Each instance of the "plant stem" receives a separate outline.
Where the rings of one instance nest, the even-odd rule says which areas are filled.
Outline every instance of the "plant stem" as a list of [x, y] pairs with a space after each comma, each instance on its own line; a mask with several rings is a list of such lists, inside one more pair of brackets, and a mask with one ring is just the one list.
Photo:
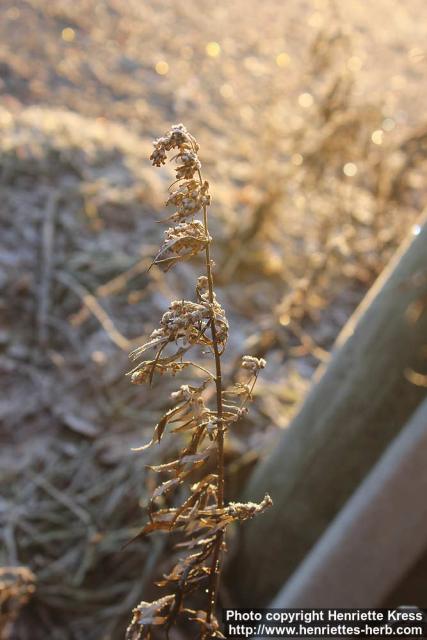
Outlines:
[[[217, 470], [218, 474], [217, 487], [217, 502], [218, 508], [224, 507], [224, 430], [222, 418], [223, 413], [222, 396], [222, 382], [221, 359], [218, 347], [214, 309], [213, 310], [214, 299], [213, 280], [211, 259], [210, 252], [210, 243], [208, 242], [205, 249], [206, 263], [206, 272], [208, 283], [208, 293], [211, 310], [211, 331], [216, 373], [215, 377], [216, 393], [217, 417]], [[215, 611], [220, 570], [220, 556], [224, 533], [223, 531], [218, 531], [213, 553], [208, 592], [208, 599], [207, 622], [210, 623], [212, 615]], [[208, 224], [207, 205], [203, 205], [203, 220], [205, 231], [207, 236], [209, 235]], [[200, 185], [204, 184], [199, 170], [199, 175]]]

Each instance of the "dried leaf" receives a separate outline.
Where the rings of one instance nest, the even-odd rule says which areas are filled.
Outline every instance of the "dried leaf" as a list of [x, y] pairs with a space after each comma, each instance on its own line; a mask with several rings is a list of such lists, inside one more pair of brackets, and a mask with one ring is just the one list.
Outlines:
[[166, 481], [156, 488], [152, 495], [151, 502], [155, 499], [168, 492], [173, 488], [181, 484], [182, 480], [179, 478], [175, 478]]
[[152, 602], [141, 601], [133, 611], [133, 623], [141, 626], [155, 624], [162, 624], [167, 617], [157, 615], [165, 609], [170, 609], [173, 605], [175, 599], [175, 595], [168, 595]]
[[160, 443], [162, 437], [165, 429], [169, 421], [178, 413], [182, 410], [182, 406], [180, 405], [169, 410], [161, 419], [156, 425], [155, 427], [153, 436], [149, 443], [140, 447], [132, 448], [133, 451], [141, 451], [146, 449], [153, 445], [155, 442]]

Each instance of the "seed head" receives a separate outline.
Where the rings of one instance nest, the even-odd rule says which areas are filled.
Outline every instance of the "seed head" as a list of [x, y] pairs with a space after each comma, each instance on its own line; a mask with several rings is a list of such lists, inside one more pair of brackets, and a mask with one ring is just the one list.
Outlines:
[[249, 370], [256, 375], [261, 369], [264, 369], [266, 365], [265, 359], [246, 355], [242, 359], [242, 368]]

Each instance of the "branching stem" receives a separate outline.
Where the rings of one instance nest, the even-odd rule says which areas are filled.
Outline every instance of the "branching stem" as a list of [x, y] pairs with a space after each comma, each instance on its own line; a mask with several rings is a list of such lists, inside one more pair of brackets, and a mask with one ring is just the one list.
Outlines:
[[[247, 355], [242, 357], [242, 368], [250, 372], [251, 376], [246, 384], [239, 382], [223, 392], [221, 361], [228, 337], [228, 324], [224, 309], [217, 300], [214, 285], [207, 208], [210, 204], [209, 183], [202, 179], [197, 142], [180, 123], [154, 142], [154, 150], [150, 157], [154, 166], [162, 167], [168, 158], [168, 151], [178, 149], [176, 175], [179, 188], [171, 193], [166, 204], [175, 204], [178, 210], [169, 218], [179, 223], [165, 231], [165, 239], [154, 262], [166, 271], [176, 262], [204, 252], [206, 274], [197, 279], [196, 301], [174, 300], [162, 317], [158, 328], [152, 331], [146, 343], [132, 352], [132, 359], [139, 358], [146, 350], [156, 348], [155, 360], [145, 360], [130, 372], [134, 384], [151, 383], [154, 372], [175, 374], [190, 365], [207, 375], [199, 386], [183, 385], [171, 397], [178, 403], [166, 412], [155, 426], [152, 439], [143, 449], [160, 441], [168, 424], [179, 423], [171, 431], [191, 431], [191, 437], [179, 452], [178, 459], [151, 468], [159, 472], [174, 470], [174, 477], [163, 482], [155, 489], [149, 502], [149, 521], [137, 537], [161, 530], [181, 530], [187, 539], [181, 546], [190, 548], [185, 556], [179, 559], [169, 575], [165, 575], [159, 586], [169, 586], [170, 593], [151, 602], [141, 601], [133, 611], [133, 616], [126, 633], [126, 640], [152, 639], [153, 627], [161, 627], [169, 639], [169, 630], [181, 614], [186, 614], [188, 620], [201, 626], [199, 640], [212, 640], [223, 637], [216, 615], [220, 576], [223, 560], [226, 526], [237, 520], [248, 520], [273, 504], [268, 494], [259, 505], [252, 502], [225, 505], [224, 494], [225, 469], [224, 460], [224, 442], [228, 427], [246, 413], [245, 405], [251, 398], [258, 372], [265, 367], [265, 359]], [[156, 501], [187, 481], [190, 474], [210, 457], [213, 445], [216, 473], [210, 472], [189, 487], [190, 493], [179, 507], [159, 508]], [[206, 608], [196, 612], [186, 606], [187, 597], [194, 591], [205, 585], [208, 580]], [[182, 356], [195, 345], [209, 349], [210, 363], [216, 362], [207, 368]], [[210, 406], [204, 392], [209, 382], [214, 382], [216, 391], [216, 407]], [[172, 356], [163, 357], [163, 350], [172, 343], [179, 345], [181, 340], [183, 344]], [[215, 444], [205, 445], [206, 438]], [[195, 219], [203, 211], [202, 219]]]

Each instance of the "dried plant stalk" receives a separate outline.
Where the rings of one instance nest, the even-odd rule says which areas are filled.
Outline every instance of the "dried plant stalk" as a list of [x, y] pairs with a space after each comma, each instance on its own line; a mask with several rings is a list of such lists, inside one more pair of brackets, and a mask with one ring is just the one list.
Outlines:
[[[203, 252], [206, 274], [197, 279], [195, 301], [174, 301], [161, 319], [159, 328], [153, 331], [146, 343], [129, 354], [135, 361], [150, 350], [156, 352], [153, 358], [141, 361], [130, 373], [134, 384], [151, 383], [155, 374], [176, 374], [183, 369], [192, 366], [203, 372], [204, 378], [197, 386], [183, 385], [171, 395], [175, 405], [169, 409], [155, 427], [151, 441], [140, 450], [160, 442], [168, 425], [172, 426], [171, 432], [186, 433], [188, 437], [176, 460], [152, 467], [154, 471], [171, 476], [156, 488], [148, 505], [149, 521], [137, 537], [157, 531], [181, 531], [184, 539], [178, 546], [187, 554], [180, 558], [172, 571], [156, 584], [171, 592], [153, 602], [141, 602], [135, 609], [126, 636], [127, 640], [151, 639], [154, 627], [167, 633], [179, 616], [184, 615], [199, 626], [199, 639], [223, 638], [215, 613], [226, 527], [232, 522], [245, 520], [259, 514], [272, 504], [268, 494], [261, 503], [224, 503], [224, 438], [228, 428], [247, 412], [246, 404], [252, 399], [252, 392], [260, 371], [265, 367], [265, 361], [251, 356], [243, 356], [242, 367], [249, 375], [249, 379], [237, 382], [228, 389], [223, 389], [221, 361], [227, 342], [229, 328], [225, 312], [216, 298], [210, 249], [212, 240], [208, 230], [209, 183], [202, 178], [197, 142], [180, 123], [154, 142], [154, 150], [150, 158], [156, 167], [165, 164], [168, 152], [176, 148], [176, 190], [171, 193], [166, 203], [175, 205], [177, 210], [168, 220], [178, 223], [165, 232], [165, 240], [153, 263], [166, 271], [176, 263]], [[206, 473], [201, 479], [190, 486], [188, 495], [179, 507], [158, 508], [158, 501], [184, 483], [194, 470], [202, 468], [212, 456], [216, 456], [216, 473]], [[205, 354], [213, 360], [214, 372], [184, 356], [196, 346], [202, 347]], [[187, 596], [198, 590], [208, 594], [205, 609], [198, 611], [187, 608]], [[205, 404], [206, 390], [209, 384], [215, 384], [215, 409], [210, 408]], [[194, 219], [201, 214], [202, 220]]]

